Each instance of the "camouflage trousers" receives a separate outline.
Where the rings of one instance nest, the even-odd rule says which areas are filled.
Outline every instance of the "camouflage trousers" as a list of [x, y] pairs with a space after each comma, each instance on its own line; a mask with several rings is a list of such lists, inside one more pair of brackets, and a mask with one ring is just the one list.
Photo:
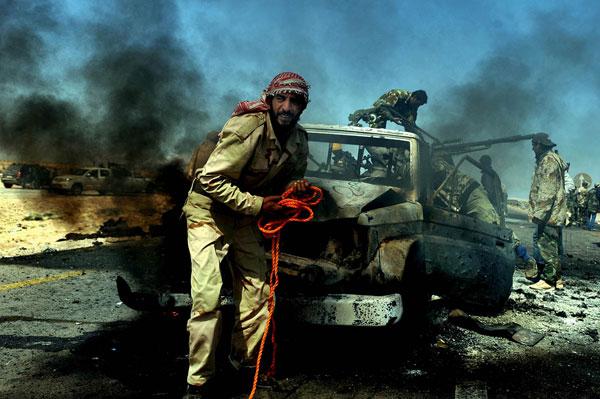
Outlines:
[[543, 269], [539, 277], [551, 285], [555, 285], [557, 280], [561, 278], [561, 268], [562, 236], [561, 226], [537, 225], [537, 229], [534, 233], [533, 237], [534, 255], [539, 264], [543, 264]]
[[226, 254], [231, 274], [234, 302], [236, 309], [231, 341], [231, 350], [230, 359], [235, 366], [253, 366], [268, 316], [268, 304], [269, 286], [266, 280], [267, 268], [262, 240], [254, 218], [241, 216], [235, 217], [212, 214], [214, 221], [206, 221], [206, 214], [196, 215], [191, 207], [186, 210], [188, 226], [188, 243], [192, 264], [191, 282], [192, 308], [187, 327], [189, 334], [189, 365], [187, 382], [192, 385], [202, 385], [214, 376], [216, 371], [215, 354], [221, 333], [221, 323], [220, 298], [223, 288], [223, 279], [220, 266]]

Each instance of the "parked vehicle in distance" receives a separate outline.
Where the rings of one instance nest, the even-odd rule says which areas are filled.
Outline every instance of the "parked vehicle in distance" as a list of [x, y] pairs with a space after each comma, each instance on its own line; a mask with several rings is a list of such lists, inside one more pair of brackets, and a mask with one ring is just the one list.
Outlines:
[[143, 177], [136, 177], [128, 169], [120, 168], [86, 167], [72, 170], [70, 174], [60, 175], [53, 178], [50, 188], [54, 191], [76, 195], [80, 195], [83, 191], [96, 191], [101, 195], [109, 192], [117, 194], [151, 192], [154, 190], [154, 185], [151, 179]]
[[3, 173], [1, 180], [5, 188], [10, 188], [15, 185], [27, 188], [38, 189], [44, 187], [48, 187], [51, 183], [53, 172], [49, 169], [40, 165], [33, 164], [12, 163], [14, 164], [9, 165]]

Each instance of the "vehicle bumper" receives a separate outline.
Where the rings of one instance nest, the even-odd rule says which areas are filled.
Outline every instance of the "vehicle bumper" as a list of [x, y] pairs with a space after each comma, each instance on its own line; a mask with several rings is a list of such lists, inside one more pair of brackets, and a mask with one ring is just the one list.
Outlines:
[[51, 185], [51, 189], [58, 191], [66, 191], [70, 189], [72, 185], [65, 182], [66, 183], [57, 183], [53, 182]]
[[285, 308], [286, 315], [290, 315], [297, 321], [316, 325], [357, 326], [375, 327], [395, 324], [401, 319], [403, 312], [403, 304], [401, 294], [377, 295], [335, 294], [319, 296], [278, 297], [278, 304]]

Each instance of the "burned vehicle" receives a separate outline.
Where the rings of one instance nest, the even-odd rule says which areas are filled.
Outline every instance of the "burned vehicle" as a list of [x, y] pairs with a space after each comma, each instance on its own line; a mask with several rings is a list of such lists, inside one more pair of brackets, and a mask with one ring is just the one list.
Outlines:
[[434, 293], [466, 306], [495, 310], [502, 307], [511, 292], [514, 260], [510, 230], [439, 206], [433, 199], [439, 187], [432, 185], [432, 148], [419, 134], [371, 128], [306, 125], [309, 135], [311, 159], [306, 174], [307, 179], [324, 190], [325, 198], [319, 206], [311, 223], [291, 225], [283, 232], [280, 265], [282, 276], [281, 301], [292, 309], [300, 318], [319, 324], [381, 325], [395, 323], [402, 316], [404, 304], [427, 298]]
[[[507, 300], [511, 290], [514, 265], [511, 230], [457, 212], [439, 205], [434, 199], [440, 188], [432, 184], [432, 161], [433, 147], [419, 134], [390, 130], [348, 126], [307, 125], [310, 154], [306, 178], [324, 191], [324, 198], [315, 210], [315, 218], [308, 223], [290, 224], [282, 232], [279, 262], [280, 285], [277, 305], [287, 316], [314, 324], [368, 326], [382, 326], [397, 323], [413, 304], [425, 302], [434, 293], [464, 306], [488, 310], [499, 310]], [[179, 296], [164, 294], [153, 304], [164, 308], [184, 303]], [[131, 301], [136, 296], [121, 279], [117, 285], [123, 302], [137, 308]]]

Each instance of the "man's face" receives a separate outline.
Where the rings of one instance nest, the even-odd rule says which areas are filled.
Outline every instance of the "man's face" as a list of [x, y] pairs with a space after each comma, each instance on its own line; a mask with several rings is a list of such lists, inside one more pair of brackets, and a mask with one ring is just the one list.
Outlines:
[[542, 144], [536, 142], [532, 142], [532, 149], [536, 155], [538, 155], [542, 153], [545, 148]]
[[408, 102], [409, 100], [410, 105], [414, 106], [419, 107], [425, 104], [426, 102], [425, 103], [422, 99], [415, 97], [417, 96], [410, 96]]
[[288, 93], [281, 93], [273, 96], [271, 102], [271, 114], [273, 122], [281, 127], [288, 128], [294, 126], [297, 122], [304, 108], [304, 99], [299, 95]]

